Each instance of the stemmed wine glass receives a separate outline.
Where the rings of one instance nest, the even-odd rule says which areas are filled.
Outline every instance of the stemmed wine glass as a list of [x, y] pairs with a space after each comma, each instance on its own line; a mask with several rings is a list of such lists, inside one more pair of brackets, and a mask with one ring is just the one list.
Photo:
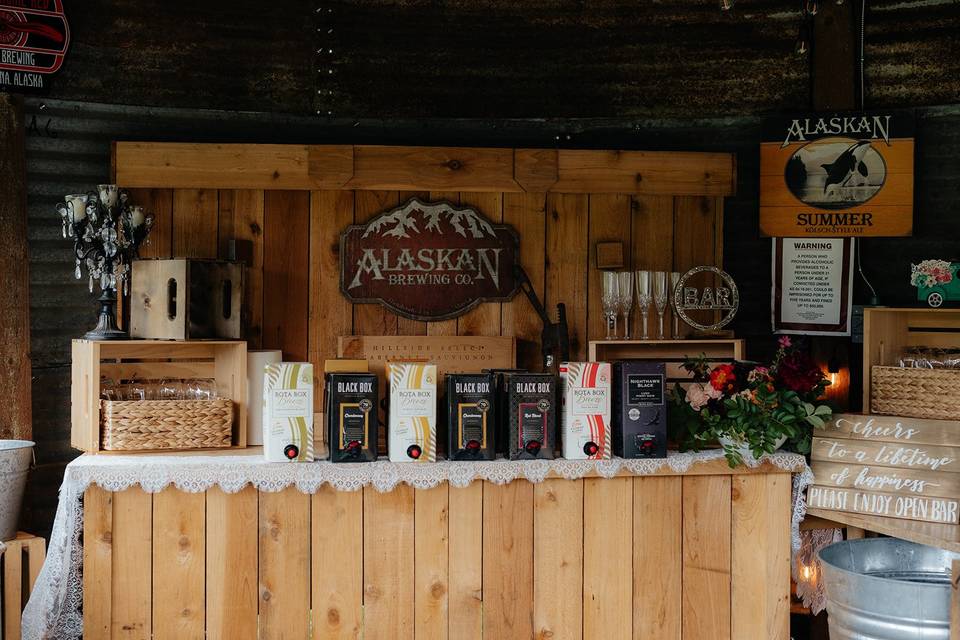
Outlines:
[[664, 271], [655, 271], [653, 279], [654, 301], [658, 314], [659, 321], [658, 328], [658, 340], [665, 340], [664, 331], [664, 316], [668, 300], [668, 289], [667, 285], [668, 279], [668, 273]]
[[642, 332], [641, 339], [645, 340], [649, 339], [648, 328], [648, 316], [649, 310], [652, 300], [652, 272], [648, 271], [638, 270], [635, 275], [637, 304], [640, 310], [642, 318]]
[[680, 320], [676, 305], [676, 290], [679, 284], [682, 274], [675, 271], [670, 273], [670, 289], [669, 300], [671, 308], [673, 320], [673, 339], [680, 339]]
[[619, 286], [618, 307], [624, 318], [624, 332], [623, 339], [630, 340], [629, 320], [633, 304], [634, 274], [630, 271], [618, 272]]
[[[602, 287], [601, 302], [607, 326], [606, 340], [613, 340], [616, 333], [616, 326], [619, 301], [619, 281], [617, 272], [604, 271], [602, 274]], [[611, 334], [611, 325], [613, 332]]]

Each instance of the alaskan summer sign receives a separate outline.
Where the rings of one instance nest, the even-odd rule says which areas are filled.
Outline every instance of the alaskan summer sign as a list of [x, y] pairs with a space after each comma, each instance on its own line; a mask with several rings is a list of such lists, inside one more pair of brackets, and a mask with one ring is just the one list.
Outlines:
[[761, 151], [760, 200], [760, 226], [762, 235], [776, 237], [910, 236], [913, 227], [914, 127], [912, 115], [896, 112], [881, 113], [833, 114], [772, 118], [765, 121]]

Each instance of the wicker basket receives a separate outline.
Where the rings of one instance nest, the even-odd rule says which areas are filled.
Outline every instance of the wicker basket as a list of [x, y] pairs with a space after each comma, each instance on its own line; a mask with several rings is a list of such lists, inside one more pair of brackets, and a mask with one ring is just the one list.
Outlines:
[[871, 393], [871, 409], [873, 413], [904, 417], [953, 420], [960, 420], [960, 369], [928, 369], [880, 366], [873, 366], [871, 370], [872, 374]]
[[234, 405], [231, 399], [216, 399], [212, 400], [189, 400], [101, 401], [101, 423], [102, 449], [114, 451], [147, 450], [175, 450], [230, 447], [232, 430]]

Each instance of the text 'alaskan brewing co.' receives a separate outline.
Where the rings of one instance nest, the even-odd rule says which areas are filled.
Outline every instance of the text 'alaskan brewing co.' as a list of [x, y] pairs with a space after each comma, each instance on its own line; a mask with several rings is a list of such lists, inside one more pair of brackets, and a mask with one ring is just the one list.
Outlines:
[[388, 444], [389, 460], [395, 462], [435, 462], [437, 457], [436, 444], [437, 370], [435, 365], [411, 363], [388, 363], [386, 370], [390, 385], [388, 431]]
[[561, 363], [560, 374], [563, 390], [562, 448], [564, 459], [609, 459], [611, 455], [610, 422], [611, 412], [611, 367], [609, 363], [587, 362]]
[[264, 456], [268, 462], [294, 461], [311, 463], [314, 459], [313, 436], [313, 366], [309, 363], [279, 363], [266, 365], [264, 369], [263, 428]]
[[448, 458], [452, 460], [493, 460], [495, 456], [494, 428], [496, 420], [494, 378], [492, 374], [448, 374], [446, 378], [446, 394], [448, 437]]
[[326, 398], [325, 407], [330, 458], [331, 462], [363, 462], [376, 460], [379, 429], [379, 422], [377, 409], [378, 395], [378, 382], [376, 374], [362, 373], [329, 373], [326, 377]]
[[557, 399], [557, 380], [555, 376], [544, 374], [517, 373], [505, 375], [506, 398], [505, 409], [508, 415], [508, 443], [507, 452], [510, 459], [553, 459], [557, 427], [556, 407]]
[[663, 363], [640, 361], [622, 361], [614, 364], [613, 447], [615, 455], [625, 458], [666, 458], [666, 443], [665, 367]]

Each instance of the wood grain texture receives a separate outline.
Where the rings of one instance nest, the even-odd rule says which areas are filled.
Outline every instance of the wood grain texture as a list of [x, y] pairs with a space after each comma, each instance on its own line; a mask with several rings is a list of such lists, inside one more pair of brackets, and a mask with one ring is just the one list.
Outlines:
[[525, 480], [517, 480], [505, 485], [485, 483], [483, 501], [484, 525], [483, 548], [484, 604], [483, 611], [484, 637], [516, 639], [533, 637], [533, 512], [533, 485]]
[[154, 638], [161, 640], [185, 640], [205, 638], [205, 493], [184, 493], [171, 486], [154, 495], [153, 504], [153, 626]]
[[[353, 326], [355, 335], [398, 335], [398, 316], [379, 304], [354, 304], [353, 309]], [[354, 222], [360, 224], [365, 222], [379, 214], [400, 204], [397, 192], [393, 191], [357, 191], [355, 197]]]
[[23, 592], [23, 550], [21, 546], [15, 543], [9, 545], [0, 558], [3, 570], [0, 579], [2, 583], [2, 601], [0, 601], [0, 609], [3, 613], [2, 624], [0, 631], [5, 638], [21, 639], [21, 611], [25, 594]]
[[[722, 257], [716, 255], [716, 226], [718, 217], [722, 217], [722, 211], [716, 211], [717, 199], [708, 197], [677, 196], [674, 200], [673, 262], [675, 271], [683, 273], [693, 267], [701, 265], [722, 266]], [[690, 316], [705, 325], [714, 322], [718, 312], [702, 311], [691, 311]], [[681, 335], [688, 335], [693, 332], [690, 327], [681, 322]], [[706, 280], [705, 276], [698, 283], [701, 288]]]
[[[503, 222], [512, 226], [520, 236], [520, 262], [540, 300], [544, 302], [545, 284], [546, 231], [545, 200], [544, 194], [503, 194]], [[535, 314], [525, 295], [520, 293], [511, 301], [502, 304], [502, 330], [504, 336], [514, 336], [518, 339], [517, 349], [518, 353], [517, 366], [535, 371], [542, 369], [539, 345], [542, 324], [540, 318]], [[548, 314], [555, 313], [553, 309], [547, 308]]]
[[243, 312], [244, 335], [250, 349], [258, 349], [262, 346], [264, 246], [264, 192], [260, 190], [244, 189], [240, 190], [222, 190], [219, 194], [219, 258], [230, 259], [230, 240], [246, 244], [250, 250], [249, 261], [244, 271]]
[[558, 180], [550, 189], [555, 192], [572, 193], [614, 193], [654, 195], [701, 195], [722, 196], [735, 194], [735, 159], [732, 154], [722, 153], [620, 151], [604, 151], [561, 149], [558, 158]]
[[529, 192], [544, 192], [549, 190], [556, 182], [558, 178], [558, 151], [554, 149], [514, 149], [514, 177], [516, 181], [523, 190]]
[[364, 487], [364, 640], [409, 640], [414, 638], [415, 581], [414, 552], [414, 489], [403, 483], [388, 493], [381, 493], [371, 486]]
[[683, 636], [683, 640], [731, 640], [731, 590], [730, 586], [731, 566], [730, 534], [731, 530], [731, 476], [683, 477]]
[[449, 502], [449, 558], [448, 637], [466, 640], [480, 640], [482, 636], [483, 575], [483, 482], [474, 482], [463, 488], [450, 487], [448, 496]]
[[154, 221], [146, 242], [140, 249], [140, 258], [173, 258], [173, 189], [144, 189], [129, 189], [130, 204], [143, 206], [148, 215], [153, 215]]
[[326, 640], [360, 640], [363, 630], [363, 491], [349, 492], [339, 491], [326, 484], [321, 486], [311, 500], [311, 527], [312, 607], [314, 638]]
[[565, 303], [570, 339], [570, 358], [574, 361], [585, 359], [587, 350], [588, 285], [588, 249], [587, 245], [589, 212], [587, 195], [549, 194], [547, 198], [546, 253], [546, 304], [548, 309], [560, 302]]
[[306, 361], [308, 357], [308, 288], [310, 209], [308, 193], [295, 191], [267, 191], [264, 195], [264, 275], [263, 348], [281, 349], [285, 361]]
[[449, 486], [445, 483], [433, 488], [418, 490], [415, 494], [415, 532], [414, 613], [415, 637], [419, 640], [441, 640], [447, 638], [448, 628], [448, 605], [449, 583], [448, 557], [449, 543]]
[[[477, 335], [494, 336], [501, 335], [501, 303], [482, 303], [457, 319], [457, 335]], [[503, 201], [504, 195], [500, 193], [486, 193], [466, 192], [460, 194], [460, 205], [474, 208], [494, 223], [500, 223], [503, 219]]]
[[[102, 489], [96, 485], [92, 485], [84, 492], [83, 551], [83, 617], [84, 631], [94, 637], [109, 638], [111, 634], [112, 604], [113, 546], [113, 494]], [[6, 608], [12, 607], [12, 602], [4, 602]], [[5, 637], [12, 635], [12, 629], [8, 629]]]
[[732, 480], [731, 551], [731, 605], [733, 613], [750, 611], [750, 615], [733, 615], [731, 621], [731, 638], [767, 638], [771, 640], [790, 640], [790, 605], [789, 590], [791, 567], [791, 547], [789, 525], [791, 509], [791, 483], [789, 477], [767, 476], [736, 476]]
[[207, 490], [206, 521], [207, 546], [206, 551], [206, 631], [208, 636], [241, 640], [256, 640], [258, 601], [258, 492], [253, 486], [246, 486], [237, 493], [227, 494], [217, 487]]
[[534, 485], [534, 546], [533, 615], [534, 637], [554, 640], [579, 639], [583, 636], [584, 584], [585, 571], [584, 508], [585, 491], [583, 482], [571, 482], [560, 479], [551, 479]]
[[137, 486], [113, 494], [113, 526], [112, 530], [113, 574], [111, 628], [113, 639], [148, 640], [152, 637], [152, 536], [153, 496]]
[[513, 176], [513, 149], [477, 148], [357, 146], [354, 150], [354, 174], [346, 188], [374, 190], [393, 190], [480, 191], [504, 192], [521, 190]]
[[[587, 340], [600, 340], [606, 336], [606, 320], [600, 307], [600, 302], [602, 291], [602, 271], [596, 268], [596, 248], [598, 242], [622, 242], [626, 263], [623, 270], [631, 270], [631, 200], [628, 196], [616, 194], [590, 195], [589, 207], [588, 262], [588, 292], [587, 299], [593, 307], [588, 310]], [[618, 326], [622, 332], [624, 328], [621, 316]], [[631, 323], [631, 328], [636, 329], [637, 325]]]
[[212, 258], [217, 257], [218, 227], [218, 195], [217, 190], [177, 188], [173, 193], [172, 218], [173, 216], [172, 253], [173, 257]]
[[259, 498], [259, 594], [260, 638], [264, 640], [297, 640], [308, 637], [310, 617], [310, 568], [310, 496], [301, 492], [294, 486], [274, 493], [261, 492]]
[[583, 576], [583, 638], [601, 638], [631, 640], [634, 622], [633, 609], [633, 480], [629, 478], [613, 478], [608, 481], [601, 479], [584, 479]]
[[633, 479], [633, 611], [642, 613], [633, 617], [633, 640], [681, 640], [683, 610], [682, 603], [683, 546], [682, 525], [682, 478], [640, 477]]

